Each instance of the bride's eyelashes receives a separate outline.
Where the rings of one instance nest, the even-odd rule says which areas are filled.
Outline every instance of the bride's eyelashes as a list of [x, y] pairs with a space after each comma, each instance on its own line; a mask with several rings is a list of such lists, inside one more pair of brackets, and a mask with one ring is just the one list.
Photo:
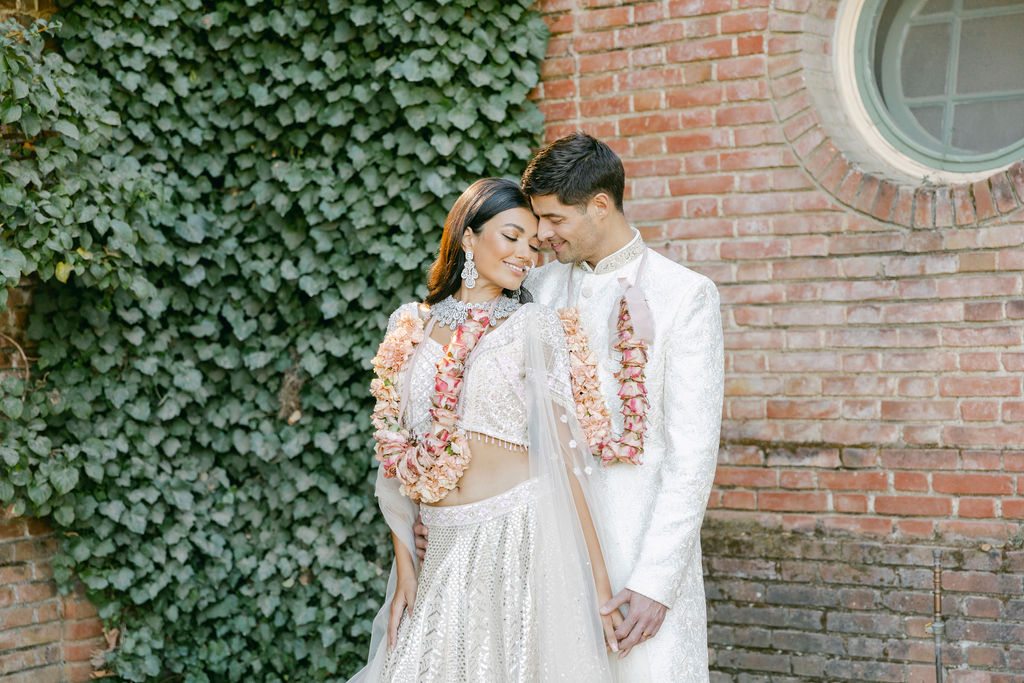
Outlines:
[[[517, 242], [519, 238], [508, 234], [501, 235], [511, 242]], [[539, 246], [530, 243], [530, 249], [537, 253], [541, 252]]]

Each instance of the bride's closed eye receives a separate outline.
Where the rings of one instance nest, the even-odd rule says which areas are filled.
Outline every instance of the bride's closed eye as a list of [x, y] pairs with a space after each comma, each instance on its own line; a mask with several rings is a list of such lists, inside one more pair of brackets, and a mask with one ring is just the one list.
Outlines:
[[[504, 237], [511, 242], [517, 242], [519, 238], [515, 236], [507, 234], [503, 234]], [[538, 245], [531, 244], [529, 246], [532, 251], [539, 253], [540, 249]]]

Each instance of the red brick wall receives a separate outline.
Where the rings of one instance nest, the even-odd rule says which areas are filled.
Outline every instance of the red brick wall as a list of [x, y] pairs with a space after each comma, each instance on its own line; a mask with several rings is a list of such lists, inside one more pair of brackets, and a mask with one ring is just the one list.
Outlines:
[[105, 642], [95, 609], [79, 591], [65, 596], [58, 595], [54, 584], [51, 560], [57, 541], [51, 529], [39, 520], [0, 518], [0, 680], [4, 683], [53, 683], [61, 681], [88, 681], [92, 670], [89, 660], [92, 651], [105, 649]]
[[[948, 669], [963, 681], [1024, 669], [1024, 634], [999, 625], [1022, 619], [1020, 546], [1024, 541], [1024, 288], [1024, 164], [968, 185], [914, 184], [874, 163], [841, 126], [830, 74], [837, 0], [674, 0], [663, 1], [541, 0], [552, 36], [535, 99], [546, 115], [548, 140], [580, 128], [605, 140], [623, 157], [628, 178], [626, 212], [652, 246], [715, 280], [722, 295], [727, 354], [723, 444], [705, 532], [715, 676], [724, 681], [759, 671], [783, 679], [929, 680], [930, 641], [921, 629], [930, 609], [930, 551], [939, 546], [950, 582], [951, 648]], [[805, 555], [826, 547], [832, 556]]]
[[[732, 528], [709, 520], [704, 535], [706, 591], [708, 599], [712, 681], [832, 681], [850, 679], [872, 681], [935, 681], [933, 638], [925, 628], [933, 619], [933, 551], [937, 546], [898, 541], [885, 541], [839, 533], [765, 532], [763, 527]], [[939, 546], [944, 567], [942, 609], [946, 632], [942, 649], [945, 680], [963, 683], [1020, 683], [1024, 678], [1024, 550], [989, 547]]]

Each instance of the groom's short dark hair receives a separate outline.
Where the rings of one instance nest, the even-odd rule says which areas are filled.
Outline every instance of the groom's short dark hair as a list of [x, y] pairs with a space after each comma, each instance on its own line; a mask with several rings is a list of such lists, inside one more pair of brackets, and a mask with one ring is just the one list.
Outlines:
[[622, 162], [607, 144], [585, 133], [576, 132], [555, 140], [544, 147], [533, 157], [522, 176], [522, 188], [526, 194], [532, 196], [557, 195], [559, 202], [566, 205], [581, 207], [597, 194], [603, 192], [610, 196], [619, 212], [623, 211], [623, 198], [625, 177]]

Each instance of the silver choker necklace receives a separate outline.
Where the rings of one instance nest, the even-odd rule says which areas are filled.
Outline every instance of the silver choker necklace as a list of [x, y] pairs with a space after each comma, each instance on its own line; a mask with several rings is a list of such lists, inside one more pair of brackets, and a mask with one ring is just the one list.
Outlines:
[[466, 320], [470, 309], [487, 309], [491, 325], [508, 317], [521, 306], [520, 302], [513, 298], [502, 295], [487, 302], [473, 303], [459, 302], [452, 295], [434, 305], [430, 308], [430, 316], [435, 319], [436, 324], [454, 330]]

